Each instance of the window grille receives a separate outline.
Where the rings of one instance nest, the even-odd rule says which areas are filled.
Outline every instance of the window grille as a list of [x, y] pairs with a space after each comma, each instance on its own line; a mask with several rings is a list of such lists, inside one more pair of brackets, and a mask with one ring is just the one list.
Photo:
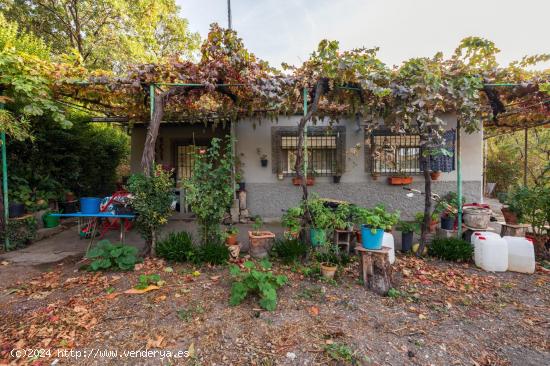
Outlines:
[[177, 154], [177, 182], [191, 177], [195, 159], [193, 155], [201, 149], [207, 148], [203, 146], [187, 145], [178, 145], [176, 150]]
[[389, 131], [378, 130], [373, 132], [365, 139], [365, 145], [370, 145], [370, 149], [364, 149], [370, 152], [370, 157], [366, 160], [370, 162], [370, 169], [371, 173], [385, 174], [390, 175], [403, 173], [408, 175], [421, 173], [421, 158], [420, 135], [407, 135], [395, 134]]
[[[343, 154], [345, 150], [345, 128], [342, 126], [334, 127], [312, 127], [308, 128], [307, 144], [308, 162], [308, 174], [313, 174], [317, 176], [326, 176], [341, 175], [344, 170], [344, 161]], [[286, 176], [295, 176], [296, 151], [298, 142], [297, 128], [293, 127], [275, 127], [272, 134], [273, 142], [272, 140], [273, 156], [277, 158], [273, 168], [273, 173], [280, 173]]]

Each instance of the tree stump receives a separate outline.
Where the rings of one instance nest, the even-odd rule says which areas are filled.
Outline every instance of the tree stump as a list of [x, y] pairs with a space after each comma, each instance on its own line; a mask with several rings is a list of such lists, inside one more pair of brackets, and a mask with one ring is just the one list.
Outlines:
[[363, 285], [372, 291], [380, 295], [386, 295], [391, 287], [391, 281], [392, 269], [389, 260], [389, 253], [391, 249], [384, 247], [379, 250], [370, 250], [359, 246], [354, 249], [360, 256], [360, 275], [363, 281]]

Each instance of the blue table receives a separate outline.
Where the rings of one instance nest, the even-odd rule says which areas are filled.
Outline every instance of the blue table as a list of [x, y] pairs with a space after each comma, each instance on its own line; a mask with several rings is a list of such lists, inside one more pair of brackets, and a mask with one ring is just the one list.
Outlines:
[[[90, 241], [86, 251], [87, 252], [92, 245], [97, 231], [98, 223], [101, 219], [108, 218], [112, 218], [121, 219], [121, 221], [128, 221], [135, 219], [136, 215], [134, 214], [117, 214], [106, 212], [99, 212], [94, 214], [90, 214], [79, 212], [65, 214], [53, 213], [52, 212], [51, 216], [58, 217], [74, 217], [78, 218], [78, 230], [80, 234], [82, 224], [81, 220], [84, 218], [88, 218], [93, 219], [90, 226], [92, 230], [91, 232]], [[120, 242], [124, 245], [125, 233], [125, 226], [123, 222], [121, 222], [119, 226], [120, 226]]]

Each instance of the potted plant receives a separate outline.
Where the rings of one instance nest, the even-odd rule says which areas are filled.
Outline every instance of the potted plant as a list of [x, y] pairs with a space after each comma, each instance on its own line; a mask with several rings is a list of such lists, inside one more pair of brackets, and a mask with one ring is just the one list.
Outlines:
[[[310, 169], [310, 170], [307, 175], [306, 182], [306, 184], [307, 186], [311, 186], [315, 184], [315, 177], [317, 173], [316, 172], [314, 169]], [[292, 181], [293, 185], [297, 186], [301, 186], [302, 184], [302, 178], [295, 176], [292, 179]]]
[[371, 174], [372, 180], [377, 181], [380, 176], [380, 173], [378, 172], [372, 172]]
[[25, 185], [21, 185], [15, 189], [8, 191], [9, 197], [9, 205], [8, 209], [10, 218], [15, 218], [20, 217], [24, 215], [26, 206], [32, 205], [31, 196], [32, 191], [29, 187]]
[[66, 192], [65, 193], [65, 202], [71, 202], [76, 201], [76, 196], [72, 191], [68, 191]]
[[414, 233], [419, 233], [419, 227], [418, 223], [414, 221], [410, 222], [404, 221], [399, 221], [398, 225], [397, 225], [396, 229], [402, 233], [402, 237], [401, 252], [405, 253], [409, 252], [412, 248]]
[[321, 242], [321, 244], [315, 254], [316, 260], [320, 263], [321, 273], [323, 277], [329, 279], [333, 279], [337, 270], [339, 261], [339, 247], [336, 245], [334, 245], [327, 241]]
[[46, 211], [42, 217], [43, 223], [45, 228], [53, 228], [59, 226], [60, 221], [59, 217], [50, 215], [53, 213], [57, 213], [57, 212], [49, 210], [47, 211]]
[[252, 257], [261, 258], [267, 256], [270, 246], [271, 241], [275, 238], [275, 234], [269, 231], [262, 231], [263, 223], [262, 218], [256, 215], [253, 226], [253, 230], [248, 232], [249, 238], [250, 249], [250, 253]]
[[391, 230], [394, 225], [399, 221], [399, 212], [389, 213], [383, 205], [378, 205], [371, 209], [367, 209], [361, 210], [359, 219], [361, 223], [361, 228], [362, 244], [365, 249], [378, 250], [382, 247], [383, 234], [385, 230]]
[[437, 181], [439, 178], [441, 174], [441, 171], [431, 171], [430, 173], [430, 177], [432, 181]]
[[348, 231], [353, 231], [353, 224], [352, 205], [345, 203], [340, 203], [334, 211], [333, 218], [334, 216], [334, 222], [332, 226], [336, 229]]
[[226, 245], [230, 246], [234, 245], [238, 245], [237, 240], [237, 235], [238, 237], [239, 229], [235, 226], [231, 225], [226, 229], [225, 234], [225, 241]]
[[267, 167], [268, 163], [267, 154], [263, 153], [262, 154], [261, 148], [257, 148], [257, 153], [260, 157], [261, 166], [263, 167]]
[[[435, 231], [437, 227], [439, 215], [435, 212], [431, 214], [431, 218], [428, 230], [429, 230], [430, 233], [436, 232]], [[415, 220], [420, 226], [421, 227], [424, 221], [424, 213], [422, 212], [418, 212], [415, 216]]]
[[500, 198], [501, 202], [505, 205], [500, 209], [504, 217], [506, 224], [512, 225], [516, 225], [521, 222], [522, 214], [524, 209], [523, 204], [525, 200], [527, 190], [522, 188], [518, 188], [506, 194], [503, 194]]
[[400, 175], [394, 175], [396, 176], [392, 176], [388, 177], [388, 183], [391, 185], [407, 185], [412, 183], [413, 182], [413, 178], [412, 176]]
[[283, 227], [287, 229], [285, 232], [285, 236], [292, 238], [297, 238], [300, 232], [301, 228], [301, 222], [304, 211], [300, 205], [296, 207], [291, 207], [283, 214], [281, 223]]
[[326, 240], [328, 232], [333, 228], [334, 218], [334, 212], [328, 207], [327, 207], [323, 201], [317, 198], [313, 198], [306, 202], [312, 221], [312, 226], [310, 229], [310, 241], [313, 246], [318, 246]]

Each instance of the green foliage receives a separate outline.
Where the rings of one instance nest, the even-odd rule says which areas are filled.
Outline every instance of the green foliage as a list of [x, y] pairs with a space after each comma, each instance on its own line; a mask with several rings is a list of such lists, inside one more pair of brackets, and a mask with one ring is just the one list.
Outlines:
[[94, 271], [116, 269], [124, 271], [133, 270], [135, 265], [138, 261], [137, 255], [138, 251], [136, 247], [120, 244], [113, 244], [108, 240], [100, 240], [94, 247], [90, 249], [86, 255], [86, 258], [93, 259], [89, 266], [89, 270]]
[[197, 264], [201, 262], [210, 264], [215, 265], [220, 265], [226, 263], [229, 257], [229, 249], [223, 242], [219, 241], [220, 242], [210, 242], [201, 244], [197, 248], [198, 253], [195, 260]]
[[350, 259], [348, 254], [341, 251], [338, 245], [333, 244], [328, 241], [326, 241], [316, 248], [315, 259], [320, 263], [326, 263], [330, 265], [346, 265], [349, 263]]
[[420, 230], [420, 226], [418, 222], [416, 221], [399, 221], [396, 227], [396, 230], [406, 233], [413, 232], [419, 234]]
[[258, 233], [259, 232], [260, 232], [263, 226], [263, 221], [261, 217], [257, 215], [254, 217], [254, 221], [252, 227], [254, 232]]
[[65, 118], [64, 111], [60, 106], [53, 101], [53, 94], [50, 88], [50, 84], [53, 80], [53, 65], [49, 62], [48, 48], [42, 41], [32, 34], [21, 31], [16, 23], [7, 21], [2, 13], [0, 13], [0, 83], [2, 87], [2, 95], [0, 95], [0, 103], [6, 104], [6, 110], [0, 112], [0, 129], [6, 132], [12, 139], [23, 140], [31, 137], [31, 128], [30, 119], [46, 115], [50, 115], [55, 123], [62, 127], [70, 127], [71, 123]]
[[197, 250], [189, 233], [185, 231], [183, 231], [176, 233], [172, 232], [164, 239], [158, 242], [156, 249], [156, 254], [161, 258], [172, 261], [181, 262], [192, 261], [196, 260]]
[[300, 232], [302, 217], [304, 213], [303, 207], [299, 206], [297, 207], [292, 207], [287, 210], [283, 215], [281, 221], [282, 225], [288, 229], [290, 233], [296, 233]]
[[222, 236], [219, 226], [225, 214], [229, 209], [233, 198], [233, 190], [231, 182], [233, 163], [231, 152], [231, 139], [227, 138], [223, 147], [221, 139], [213, 138], [210, 146], [204, 154], [195, 154], [195, 160], [192, 177], [184, 182], [186, 193], [186, 199], [197, 218], [202, 245], [211, 242], [221, 242]]
[[157, 231], [162, 225], [166, 224], [171, 213], [171, 205], [173, 198], [172, 187], [173, 189], [173, 183], [170, 177], [170, 172], [164, 171], [160, 165], [157, 165], [154, 173], [148, 177], [142, 174], [135, 174], [131, 176], [128, 182], [128, 187], [133, 196], [132, 202], [132, 206], [137, 214], [136, 223], [141, 235], [150, 247], [156, 239]]
[[230, 266], [230, 272], [234, 282], [232, 284], [230, 301], [230, 305], [234, 306], [240, 304], [248, 296], [254, 294], [259, 295], [260, 299], [259, 303], [261, 307], [269, 311], [275, 310], [277, 303], [277, 289], [288, 282], [287, 276], [281, 275], [274, 275], [271, 269], [271, 263], [265, 259], [260, 262], [260, 268], [258, 268], [254, 262], [250, 261], [245, 262], [242, 269], [235, 265]]
[[373, 233], [376, 232], [376, 229], [391, 230], [395, 226], [399, 220], [400, 215], [399, 211], [392, 213], [388, 212], [383, 205], [379, 204], [372, 209], [364, 208], [359, 208], [355, 209], [355, 221], [360, 225], [366, 225], [372, 229]]
[[140, 290], [146, 289], [148, 286], [153, 285], [157, 285], [161, 280], [161, 279], [160, 275], [156, 274], [149, 274], [151, 275], [141, 274], [138, 279], [138, 284], [133, 288]]
[[174, 0], [151, 1], [103, 0], [55, 1], [46, 3], [35, 0], [25, 1], [3, 1], [1, 6], [7, 17], [18, 22], [51, 45], [53, 51], [57, 54], [76, 54], [75, 58], [90, 67], [110, 69], [138, 62], [158, 62], [170, 56], [183, 56], [190, 57], [198, 48], [199, 34], [189, 32], [188, 21], [179, 16], [179, 8]]
[[6, 233], [7, 230], [9, 241], [9, 246], [5, 248], [7, 252], [8, 251], [17, 249], [22, 248], [29, 244], [36, 237], [37, 227], [37, 223], [35, 218], [31, 216], [23, 219], [8, 219], [8, 226], [5, 232], [4, 230], [0, 231], [0, 240], [3, 244], [5, 241]]
[[309, 249], [308, 245], [295, 238], [276, 239], [271, 250], [274, 255], [281, 259], [283, 263], [288, 264], [296, 261], [300, 259], [306, 255]]
[[350, 205], [341, 203], [338, 206], [334, 212], [334, 220], [333, 227], [336, 229], [341, 229], [345, 230], [350, 229], [353, 225], [353, 219], [352, 212], [354, 212], [354, 208]]
[[354, 353], [348, 345], [340, 343], [332, 343], [324, 346], [324, 350], [327, 354], [331, 358], [336, 361], [341, 362], [348, 364], [354, 364]]
[[[487, 181], [496, 183], [494, 191], [497, 195], [502, 192], [507, 192], [515, 186], [523, 184], [524, 160], [524, 130], [505, 134], [501, 134], [496, 137], [487, 140]], [[544, 185], [550, 175], [550, 171], [546, 169], [549, 160], [550, 144], [550, 129], [542, 127], [537, 128], [533, 128], [528, 131], [527, 172], [527, 180], [528, 186]]]
[[238, 227], [234, 226], [235, 225], [230, 225], [225, 231], [227, 235], [236, 235], [240, 232], [239, 231]]
[[519, 222], [531, 224], [535, 233], [540, 235], [545, 233], [547, 231], [546, 226], [550, 225], [550, 186], [545, 186], [525, 187], [517, 187], [511, 191], [506, 195], [505, 202], [508, 206], [510, 210], [517, 214]]
[[[8, 141], [8, 164], [10, 168], [9, 181], [9, 192], [24, 190], [30, 190], [28, 200], [32, 204], [27, 207], [42, 199], [61, 198], [67, 189], [73, 192], [78, 196], [90, 196], [111, 194], [116, 188], [117, 174], [117, 168], [129, 154], [129, 136], [118, 128], [113, 126], [91, 124], [83, 121], [84, 116], [72, 114], [68, 117], [73, 121], [73, 127], [69, 129], [52, 129], [46, 117], [33, 123], [33, 143], [21, 142], [12, 140]], [[25, 155], [25, 159], [19, 158]]]
[[334, 227], [334, 213], [331, 208], [326, 206], [324, 201], [316, 197], [310, 199], [306, 202], [307, 208], [311, 215], [312, 223], [313, 227], [317, 229], [321, 229], [327, 231], [331, 231]]
[[401, 296], [401, 292], [398, 290], [394, 288], [390, 288], [388, 291], [387, 296], [391, 298], [397, 298]]
[[435, 238], [431, 243], [428, 248], [428, 254], [435, 257], [446, 260], [453, 261], [458, 261], [458, 262], [471, 260], [473, 252], [473, 248], [471, 244], [463, 240], [456, 238]]

